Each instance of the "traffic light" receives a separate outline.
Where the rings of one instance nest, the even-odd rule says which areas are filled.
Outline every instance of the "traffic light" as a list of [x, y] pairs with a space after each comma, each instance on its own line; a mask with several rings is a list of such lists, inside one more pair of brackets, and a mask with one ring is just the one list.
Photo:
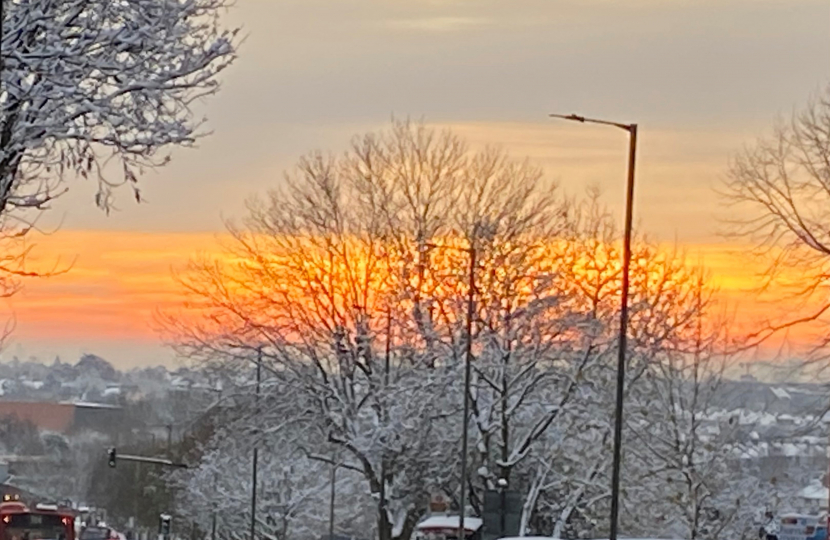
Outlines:
[[159, 535], [165, 538], [169, 537], [170, 533], [171, 525], [171, 516], [167, 514], [161, 514], [159, 517]]
[[108, 449], [108, 463], [109, 467], [114, 468], [116, 467], [117, 455], [116, 448], [112, 447]]

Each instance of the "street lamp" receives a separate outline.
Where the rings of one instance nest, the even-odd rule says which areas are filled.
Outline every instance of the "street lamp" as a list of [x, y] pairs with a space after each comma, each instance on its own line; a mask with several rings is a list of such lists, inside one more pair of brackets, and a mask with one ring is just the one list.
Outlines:
[[617, 374], [615, 420], [612, 479], [612, 490], [609, 540], [617, 540], [619, 505], [619, 492], [621, 457], [622, 421], [624, 398], [625, 370], [627, 339], [629, 283], [631, 252], [631, 242], [633, 211], [633, 203], [637, 133], [637, 124], [626, 124], [587, 118], [573, 114], [569, 115], [549, 114], [550, 117], [579, 122], [609, 125], [625, 130], [629, 133], [629, 153], [624, 230], [623, 263], [623, 270], [620, 315], [619, 342]]
[[[258, 440], [255, 440], [254, 442], [252, 466], [251, 516], [250, 529], [250, 536], [251, 540], [255, 540], [256, 536], [256, 522], [257, 500], [258, 466]], [[256, 392], [256, 414], [257, 420], [260, 413], [259, 406], [261, 381], [262, 359], [262, 346], [257, 347]], [[257, 439], [259, 438], [260, 433], [257, 429], [255, 432]]]
[[465, 517], [468, 437], [469, 397], [470, 389], [472, 350], [472, 324], [474, 313], [475, 276], [476, 259], [477, 253], [475, 247], [471, 242], [471, 247], [465, 248], [427, 243], [424, 247], [433, 248], [449, 249], [467, 253], [469, 257], [468, 290], [466, 321], [466, 337], [463, 410], [462, 444], [461, 453], [461, 473], [459, 519], [457, 540], [465, 540], [465, 529], [464, 525]]

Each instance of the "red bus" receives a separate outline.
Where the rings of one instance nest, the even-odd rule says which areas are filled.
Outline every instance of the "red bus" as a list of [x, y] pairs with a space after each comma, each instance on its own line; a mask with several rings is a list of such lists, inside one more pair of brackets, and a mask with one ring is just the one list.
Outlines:
[[74, 527], [74, 516], [69, 512], [60, 510], [56, 507], [45, 508], [41, 507], [35, 510], [31, 510], [24, 504], [17, 502], [0, 503], [0, 540], [75, 540]]

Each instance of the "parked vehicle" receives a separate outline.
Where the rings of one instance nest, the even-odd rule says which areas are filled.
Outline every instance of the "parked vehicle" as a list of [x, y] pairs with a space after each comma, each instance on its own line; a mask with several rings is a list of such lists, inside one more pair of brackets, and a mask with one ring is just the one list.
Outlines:
[[54, 505], [40, 505], [34, 510], [29, 509], [25, 504], [17, 502], [0, 503], [0, 540], [75, 540], [74, 521], [74, 513], [61, 509]]
[[827, 516], [822, 516], [791, 513], [783, 515], [780, 520], [779, 540], [827, 540]]
[[[416, 540], [457, 540], [460, 516], [432, 516], [423, 521], [416, 526], [415, 535]], [[465, 540], [481, 540], [482, 528], [483, 522], [480, 518], [470, 517], [464, 517], [464, 526]]]

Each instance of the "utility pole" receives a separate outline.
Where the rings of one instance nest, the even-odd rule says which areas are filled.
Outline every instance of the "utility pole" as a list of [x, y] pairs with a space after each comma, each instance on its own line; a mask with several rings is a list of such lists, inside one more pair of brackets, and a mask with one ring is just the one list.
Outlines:
[[[211, 540], [216, 540], [217, 524], [217, 519], [216, 504], [214, 503], [213, 507], [211, 523]], [[213, 492], [215, 495], [216, 491], [217, 483], [217, 478], [216, 473], [214, 473], [213, 480]]]
[[502, 535], [506, 535], [506, 496], [507, 484], [506, 479], [500, 478], [498, 482], [500, 494], [500, 530]]
[[387, 306], [386, 336], [384, 366], [384, 381], [386, 386], [388, 387], [390, 380], [390, 370], [391, 348], [391, 328], [392, 324], [391, 307]]
[[2, 54], [2, 42], [4, 34], [3, 24], [5, 20], [6, 12], [6, 0], [0, 0], [0, 79], [4, 68], [4, 60]]
[[141, 486], [141, 476], [140, 472], [141, 467], [140, 463], [136, 463], [135, 468], [135, 476], [134, 481], [137, 494], [136, 493], [134, 504], [134, 512], [133, 529], [134, 535], [137, 535], [140, 509], [139, 503], [142, 498], [143, 493], [140, 492]]
[[[251, 517], [250, 532], [251, 540], [255, 540], [256, 528], [256, 517], [258, 458], [258, 441], [254, 441], [252, 472], [252, 484], [251, 507]], [[257, 350], [256, 388], [256, 416], [259, 417], [259, 402], [261, 379], [262, 355], [262, 347], [260, 346]], [[257, 429], [256, 433], [257, 437], [259, 433]]]
[[169, 459], [158, 458], [132, 455], [118, 454], [116, 447], [111, 447], [107, 449], [109, 467], [114, 468], [117, 466], [117, 461], [124, 461], [140, 463], [148, 463], [163, 466], [182, 468], [190, 468], [187, 464], [175, 462]]
[[467, 336], [465, 358], [462, 435], [461, 465], [460, 500], [458, 533], [457, 540], [463, 540], [467, 537], [465, 533], [466, 493], [467, 465], [468, 441], [469, 401], [472, 355], [472, 328], [474, 312], [475, 286], [476, 249], [473, 244], [468, 251], [469, 259], [468, 293], [467, 304], [466, 331]]
[[461, 460], [460, 495], [459, 519], [457, 533], [457, 540], [465, 540], [466, 536], [465, 522], [466, 506], [467, 501], [466, 492], [468, 440], [469, 411], [470, 407], [469, 398], [471, 382], [472, 348], [472, 332], [475, 304], [477, 251], [473, 238], [468, 248], [430, 244], [426, 244], [426, 248], [444, 248], [463, 252], [469, 255], [467, 308], [465, 329], [466, 337], [464, 376], [463, 401]]
[[[389, 394], [391, 353], [391, 327], [392, 323], [391, 306], [387, 306], [386, 336], [384, 366], [384, 394], [383, 415], [384, 423], [388, 422]], [[388, 521], [386, 494], [386, 464], [384, 448], [381, 448], [381, 455], [379, 506], [382, 517], [379, 521], [379, 526], [385, 529], [379, 531], [380, 540], [391, 540], [391, 534], [387, 527]]]
[[334, 540], [335, 511], [336, 493], [336, 479], [337, 463], [333, 463], [331, 473], [330, 499], [329, 518], [329, 540]]

